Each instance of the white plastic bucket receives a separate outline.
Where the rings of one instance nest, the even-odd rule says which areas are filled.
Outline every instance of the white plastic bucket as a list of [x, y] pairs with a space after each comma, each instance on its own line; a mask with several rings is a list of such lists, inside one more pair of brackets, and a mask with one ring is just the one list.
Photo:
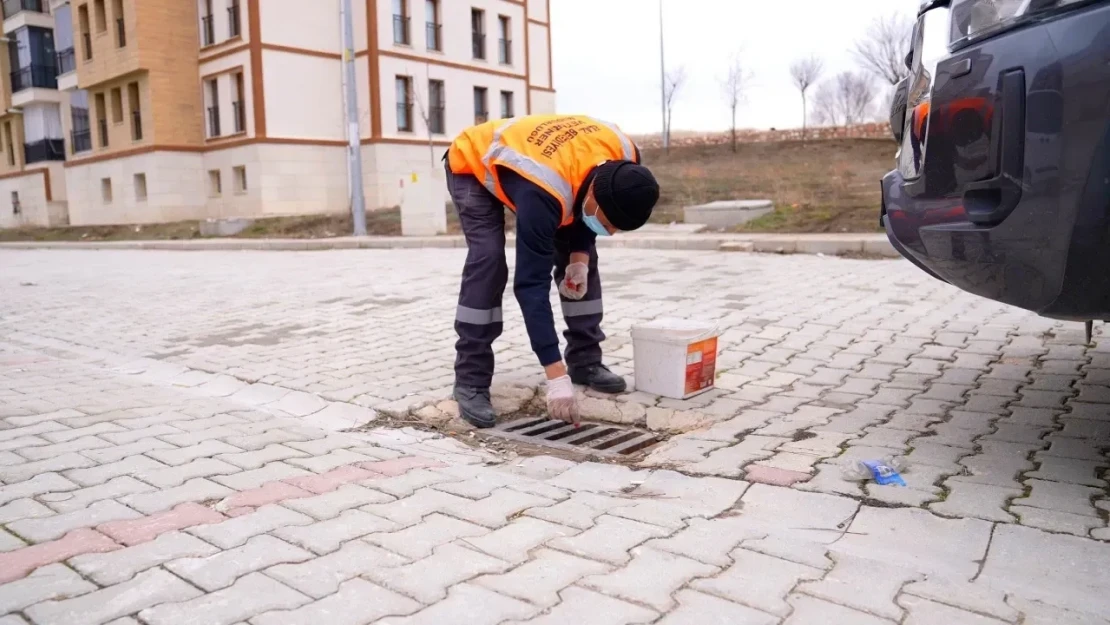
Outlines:
[[716, 373], [717, 345], [719, 333], [716, 323], [681, 319], [658, 319], [653, 321], [633, 326], [631, 331], [634, 351], [634, 373], [636, 390], [675, 399], [687, 399], [714, 388]]

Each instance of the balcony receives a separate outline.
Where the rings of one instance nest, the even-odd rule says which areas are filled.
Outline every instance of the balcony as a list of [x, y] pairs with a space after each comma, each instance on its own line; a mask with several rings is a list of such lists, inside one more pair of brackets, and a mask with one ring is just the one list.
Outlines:
[[472, 33], [472, 54], [474, 59], [484, 60], [486, 57], [485, 35], [481, 33]]
[[413, 131], [413, 119], [412, 115], [413, 111], [413, 105], [410, 103], [397, 103], [397, 126], [399, 131], [409, 132]]
[[245, 109], [241, 101], [234, 101], [232, 103], [234, 126], [234, 131], [236, 134], [246, 132], [245, 124], [246, 120], [245, 113]]
[[499, 39], [499, 62], [504, 65], [512, 65], [512, 39]]
[[67, 74], [76, 70], [76, 57], [75, 48], [71, 47], [56, 53], [56, 59], [57, 75], [62, 75]]
[[27, 67], [11, 72], [12, 93], [16, 93], [31, 88], [42, 88], [57, 89], [57, 67], [52, 65], [33, 64]]
[[229, 38], [234, 38], [241, 35], [241, 19], [240, 6], [238, 2], [233, 2], [228, 8]]
[[429, 129], [432, 134], [445, 134], [445, 107], [441, 105], [429, 107]]
[[218, 106], [211, 106], [207, 108], [207, 118], [208, 122], [209, 138], [215, 138], [221, 136], [220, 118]]
[[141, 110], [134, 110], [131, 112], [132, 120], [132, 138], [134, 142], [142, 141], [143, 137], [143, 131]]
[[442, 51], [441, 30], [441, 25], [431, 22], [426, 22], [426, 45], [428, 50], [437, 51]]
[[393, 39], [395, 44], [406, 45], [411, 45], [410, 28], [410, 18], [406, 16], [393, 15]]
[[47, 161], [65, 161], [65, 148], [63, 139], [45, 139], [40, 141], [24, 144], [25, 156], [25, 163], [28, 164]]
[[4, 19], [9, 18], [23, 11], [29, 11], [41, 13], [49, 13], [49, 5], [48, 0], [4, 0], [2, 5]]
[[90, 129], [86, 128], [85, 129], [73, 130], [71, 133], [71, 149], [74, 154], [90, 151], [92, 150], [92, 137]]
[[108, 147], [109, 143], [108, 128], [108, 123], [106, 118], [98, 119], [98, 129], [99, 133], [100, 147]]
[[124, 18], [120, 17], [116, 21], [117, 39], [118, 47], [125, 47], [127, 44], [127, 38]]
[[202, 27], [201, 30], [202, 46], [209, 46], [215, 44], [214, 16], [210, 15], [202, 17], [201, 23]]

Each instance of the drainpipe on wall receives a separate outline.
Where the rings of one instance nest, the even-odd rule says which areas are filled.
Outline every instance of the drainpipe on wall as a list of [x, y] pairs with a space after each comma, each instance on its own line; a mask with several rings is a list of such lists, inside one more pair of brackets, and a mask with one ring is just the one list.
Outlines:
[[356, 80], [351, 0], [341, 0], [340, 5], [342, 29], [343, 62], [344, 70], [344, 87], [346, 98], [346, 121], [348, 140], [348, 152], [347, 157], [350, 194], [350, 204], [353, 220], [355, 237], [367, 235], [366, 224], [366, 212], [363, 182]]

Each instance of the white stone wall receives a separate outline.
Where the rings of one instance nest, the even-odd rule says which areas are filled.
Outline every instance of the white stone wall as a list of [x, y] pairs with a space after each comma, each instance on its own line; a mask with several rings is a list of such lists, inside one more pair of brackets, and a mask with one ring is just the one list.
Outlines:
[[[30, 226], [44, 226], [59, 225], [59, 219], [55, 216], [52, 220], [52, 208], [46, 198], [46, 189], [43, 173], [37, 171], [28, 171], [19, 176], [0, 179], [0, 228], [10, 228]], [[20, 214], [14, 214], [12, 192], [17, 192], [20, 204]]]

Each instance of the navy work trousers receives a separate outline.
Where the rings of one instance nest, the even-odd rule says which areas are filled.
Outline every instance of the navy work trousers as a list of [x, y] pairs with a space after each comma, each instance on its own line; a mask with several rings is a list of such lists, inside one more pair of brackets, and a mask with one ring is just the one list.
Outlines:
[[[457, 334], [455, 371], [457, 384], [481, 389], [490, 388], [495, 362], [492, 344], [503, 332], [502, 300], [508, 277], [508, 269], [506, 259], [505, 206], [472, 175], [453, 175], [448, 168], [447, 175], [448, 190], [456, 207], [468, 250], [463, 272], [455, 324]], [[603, 316], [601, 286], [596, 248], [589, 251], [589, 270], [587, 295], [580, 301], [570, 300], [560, 296], [563, 314], [568, 329], [563, 333], [566, 340], [565, 363], [572, 368], [600, 364], [602, 354], [600, 344], [605, 338], [600, 326]], [[555, 242], [554, 280], [556, 285], [563, 280], [571, 252], [569, 243], [557, 235]]]

